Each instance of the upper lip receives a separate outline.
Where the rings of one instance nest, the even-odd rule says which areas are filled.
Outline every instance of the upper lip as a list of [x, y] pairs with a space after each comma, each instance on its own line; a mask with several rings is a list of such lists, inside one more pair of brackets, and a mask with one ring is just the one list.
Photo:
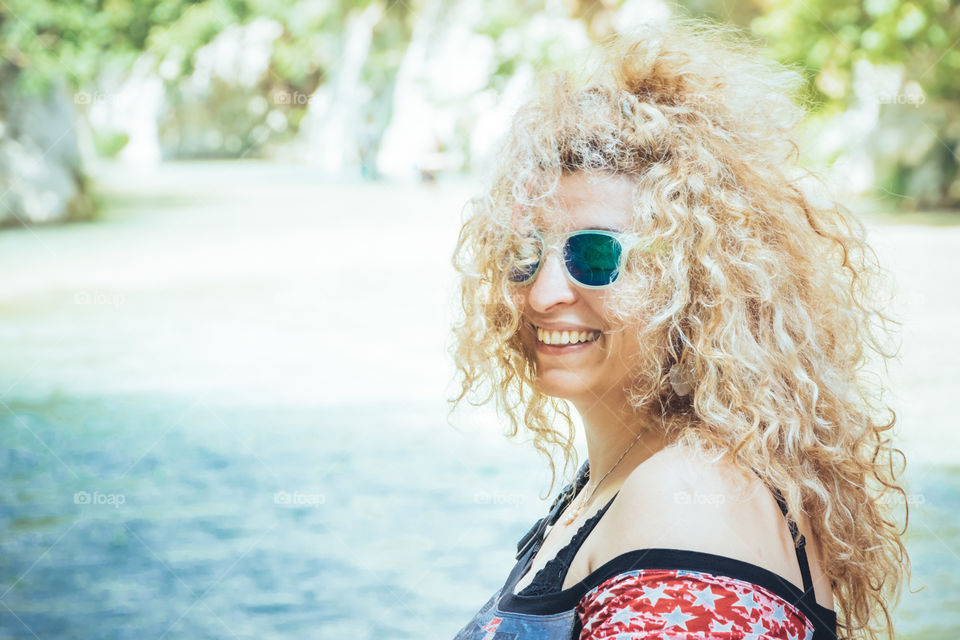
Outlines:
[[540, 329], [552, 331], [599, 331], [599, 329], [571, 324], [561, 323], [545, 323], [541, 324], [536, 322], [531, 321], [530, 324], [535, 329]]

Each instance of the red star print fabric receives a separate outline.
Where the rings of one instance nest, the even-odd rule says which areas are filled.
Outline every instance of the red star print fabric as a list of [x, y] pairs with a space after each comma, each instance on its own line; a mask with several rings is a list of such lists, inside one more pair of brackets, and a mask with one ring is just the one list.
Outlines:
[[705, 638], [724, 640], [811, 640], [815, 627], [796, 607], [759, 585], [728, 577], [693, 571], [673, 570], [637, 570], [615, 576], [584, 595], [577, 607], [577, 612], [582, 624], [580, 640], [621, 640], [666, 639], [689, 640]]

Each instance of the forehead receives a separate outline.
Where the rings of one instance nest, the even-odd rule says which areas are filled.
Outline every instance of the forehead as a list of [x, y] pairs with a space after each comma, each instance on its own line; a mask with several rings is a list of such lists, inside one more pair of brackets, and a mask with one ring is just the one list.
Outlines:
[[550, 231], [566, 231], [590, 228], [601, 228], [622, 231], [632, 227], [634, 218], [633, 197], [636, 184], [630, 177], [615, 174], [578, 172], [563, 175], [559, 181], [554, 206], [540, 209], [533, 213], [533, 221], [537, 228]]

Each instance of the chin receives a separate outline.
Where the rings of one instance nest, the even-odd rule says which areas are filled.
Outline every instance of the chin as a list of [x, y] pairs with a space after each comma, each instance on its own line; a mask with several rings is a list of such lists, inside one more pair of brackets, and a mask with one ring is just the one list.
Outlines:
[[[578, 377], [570, 380], [570, 374], [556, 376], [551, 375], [538, 379], [538, 389], [544, 394], [558, 398], [571, 399], [583, 396], [589, 394], [589, 390]], [[556, 379], [561, 377], [565, 379]]]

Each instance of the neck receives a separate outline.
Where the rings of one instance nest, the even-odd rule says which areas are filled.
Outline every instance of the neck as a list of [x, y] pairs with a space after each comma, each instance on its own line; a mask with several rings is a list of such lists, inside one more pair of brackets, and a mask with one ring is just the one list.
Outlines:
[[590, 468], [590, 480], [585, 490], [584, 495], [597, 488], [597, 497], [611, 495], [620, 488], [632, 470], [667, 444], [660, 412], [639, 413], [624, 399], [614, 403], [610, 397], [574, 402], [584, 424]]

